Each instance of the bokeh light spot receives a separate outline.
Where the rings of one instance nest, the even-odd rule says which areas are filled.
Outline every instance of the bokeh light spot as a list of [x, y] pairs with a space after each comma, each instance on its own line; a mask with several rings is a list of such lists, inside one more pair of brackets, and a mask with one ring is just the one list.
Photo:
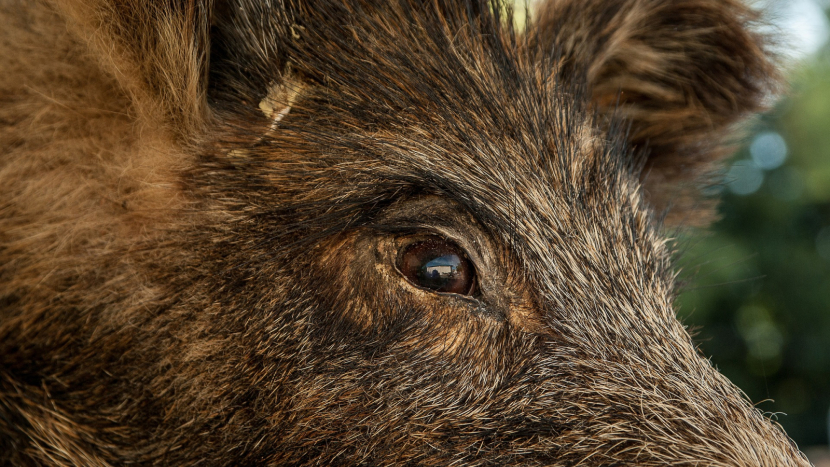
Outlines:
[[762, 171], [753, 161], [747, 160], [742, 160], [734, 163], [726, 175], [726, 181], [730, 190], [737, 195], [748, 195], [756, 192], [762, 186], [764, 179], [764, 175]]
[[773, 360], [780, 357], [784, 341], [783, 336], [768, 310], [759, 306], [750, 305], [742, 307], [737, 314], [736, 321], [739, 333], [746, 343], [749, 356], [759, 361]]
[[753, 162], [760, 168], [766, 170], [771, 170], [780, 167], [786, 160], [788, 153], [788, 148], [786, 142], [782, 136], [775, 132], [764, 132], [755, 137], [750, 147], [750, 152]]

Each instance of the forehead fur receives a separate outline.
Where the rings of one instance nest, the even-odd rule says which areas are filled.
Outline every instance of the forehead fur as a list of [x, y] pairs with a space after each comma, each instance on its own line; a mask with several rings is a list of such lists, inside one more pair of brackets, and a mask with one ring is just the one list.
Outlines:
[[[219, 22], [225, 30], [214, 53], [213, 95], [221, 112], [231, 114], [237, 122], [263, 121], [252, 102], [262, 100], [269, 88], [290, 74], [289, 84], [302, 82], [300, 94], [277, 134], [256, 135], [260, 143], [249, 150], [250, 157], [281, 167], [273, 182], [282, 187], [312, 184], [290, 178], [285, 159], [305, 158], [302, 168], [319, 167], [321, 179], [329, 176], [322, 168], [335, 166], [346, 174], [339, 198], [376, 202], [381, 199], [419, 190], [442, 193], [463, 203], [503, 232], [513, 231], [541, 205], [558, 213], [552, 221], [562, 225], [573, 209], [592, 210], [597, 217], [632, 198], [640, 163], [625, 144], [625, 128], [612, 120], [602, 120], [590, 108], [585, 84], [572, 75], [562, 75], [556, 57], [543, 61], [527, 47], [529, 38], [518, 34], [498, 11], [481, 11], [479, 3], [426, 3], [416, 8], [404, 2], [357, 2], [304, 10], [286, 21], [292, 31], [275, 44], [251, 43], [252, 37], [238, 37], [241, 19], [230, 13]], [[258, 68], [257, 57], [268, 55], [269, 46], [284, 53]], [[232, 132], [262, 133], [265, 123], [236, 127]], [[307, 181], [315, 172], [301, 174]], [[349, 22], [332, 21], [348, 16]]]

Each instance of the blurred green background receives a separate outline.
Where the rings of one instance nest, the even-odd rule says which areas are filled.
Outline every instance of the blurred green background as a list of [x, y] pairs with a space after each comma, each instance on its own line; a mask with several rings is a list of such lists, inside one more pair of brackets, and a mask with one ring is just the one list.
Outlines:
[[696, 340], [715, 365], [785, 429], [801, 448], [828, 444], [828, 411], [830, 407], [830, 48], [827, 44], [827, 2], [805, 0], [808, 17], [779, 23], [782, 29], [793, 28], [797, 40], [813, 41], [793, 55], [790, 74], [790, 95], [755, 123], [752, 134], [727, 167], [725, 182], [722, 187], [721, 220], [706, 232], [687, 232], [678, 238], [678, 258], [684, 290], [677, 302], [679, 316], [696, 334]]

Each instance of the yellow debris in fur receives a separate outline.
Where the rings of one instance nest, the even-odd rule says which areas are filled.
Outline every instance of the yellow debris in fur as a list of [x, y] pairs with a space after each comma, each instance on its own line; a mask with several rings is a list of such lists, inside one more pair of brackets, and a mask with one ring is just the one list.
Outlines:
[[269, 88], [267, 95], [259, 104], [260, 109], [272, 122], [268, 132], [274, 131], [277, 127], [279, 123], [290, 111], [294, 103], [302, 90], [303, 86], [299, 81], [287, 76], [281, 84], [272, 84]]

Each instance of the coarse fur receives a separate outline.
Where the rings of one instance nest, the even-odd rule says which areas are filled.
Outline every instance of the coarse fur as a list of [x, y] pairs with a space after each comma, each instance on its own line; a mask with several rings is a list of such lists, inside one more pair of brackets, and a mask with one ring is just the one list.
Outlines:
[[[514, 29], [510, 9], [492, 0], [204, 1], [0, 0], [0, 299], [0, 464], [18, 466], [213, 465], [550, 465], [809, 466], [792, 442], [701, 356], [671, 308], [675, 290], [664, 226], [705, 224], [713, 204], [698, 194], [729, 147], [731, 133], [779, 86], [767, 39], [753, 29], [758, 15], [736, 0], [546, 0], [523, 32]], [[460, 245], [476, 267], [478, 292], [471, 296], [439, 294], [412, 285], [395, 268], [399, 251], [412, 241], [438, 236]]]

